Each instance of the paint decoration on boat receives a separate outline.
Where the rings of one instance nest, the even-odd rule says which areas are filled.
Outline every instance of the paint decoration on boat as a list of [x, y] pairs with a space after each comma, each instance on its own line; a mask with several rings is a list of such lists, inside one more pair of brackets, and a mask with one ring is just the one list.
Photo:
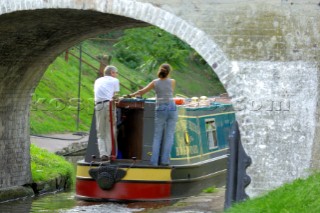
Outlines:
[[95, 125], [95, 115], [93, 117], [86, 157], [77, 163], [76, 192], [76, 197], [80, 199], [89, 200], [144, 201], [168, 200], [177, 199], [193, 195], [210, 186], [225, 186], [226, 177], [228, 150], [228, 137], [230, 129], [236, 118], [229, 98], [217, 97], [194, 99], [175, 99], [179, 116], [176, 127], [174, 143], [171, 153], [171, 162], [169, 166], [151, 166], [149, 162], [152, 154], [152, 146], [154, 127], [154, 117], [155, 103], [154, 99], [136, 99], [130, 98], [122, 99], [117, 105], [118, 126], [117, 143], [114, 151], [116, 158], [110, 162], [99, 162]]

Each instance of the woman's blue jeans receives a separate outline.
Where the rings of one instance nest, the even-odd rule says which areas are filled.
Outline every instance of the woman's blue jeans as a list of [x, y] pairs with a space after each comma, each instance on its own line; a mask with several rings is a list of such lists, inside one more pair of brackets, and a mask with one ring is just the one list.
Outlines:
[[170, 156], [172, 147], [174, 140], [174, 136], [176, 124], [178, 118], [178, 114], [177, 107], [173, 101], [169, 103], [158, 104], [156, 105], [155, 114], [155, 125], [153, 143], [151, 160], [150, 164], [155, 166], [159, 165], [168, 165], [170, 162]]

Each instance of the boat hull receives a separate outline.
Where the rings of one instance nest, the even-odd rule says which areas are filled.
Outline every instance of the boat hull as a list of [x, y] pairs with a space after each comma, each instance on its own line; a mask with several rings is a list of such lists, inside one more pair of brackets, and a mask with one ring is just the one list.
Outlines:
[[95, 179], [90, 176], [88, 171], [92, 168], [99, 166], [83, 162], [79, 162], [78, 165], [76, 185], [76, 196], [78, 199], [95, 201], [103, 201], [107, 200], [112, 201], [159, 201], [179, 199], [200, 193], [204, 189], [211, 186], [219, 187], [225, 185], [226, 177], [226, 172], [227, 156], [224, 156], [217, 159], [213, 159], [209, 161], [198, 163], [193, 165], [181, 166], [154, 167], [137, 163], [130, 167], [124, 163], [116, 163], [117, 167], [126, 171], [126, 175], [119, 181], [114, 184], [111, 189], [105, 190], [101, 188]]

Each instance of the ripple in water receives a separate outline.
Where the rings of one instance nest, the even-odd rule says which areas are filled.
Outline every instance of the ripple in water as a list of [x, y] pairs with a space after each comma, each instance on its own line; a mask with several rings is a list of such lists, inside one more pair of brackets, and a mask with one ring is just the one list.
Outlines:
[[96, 205], [88, 207], [89, 206], [77, 206], [76, 208], [64, 211], [59, 211], [62, 213], [77, 213], [81, 212], [100, 213], [102, 212], [107, 213], [115, 213], [113, 212], [121, 213], [125, 213], [140, 212], [144, 210], [144, 208], [136, 209], [126, 208], [128, 207], [117, 204], [105, 204], [107, 205], [102, 204], [100, 205]]

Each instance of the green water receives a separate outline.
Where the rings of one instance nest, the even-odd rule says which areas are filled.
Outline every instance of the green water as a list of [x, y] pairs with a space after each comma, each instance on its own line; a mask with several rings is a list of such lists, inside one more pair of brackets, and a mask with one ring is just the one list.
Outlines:
[[124, 203], [106, 202], [89, 202], [78, 200], [74, 198], [75, 194], [73, 190], [69, 192], [64, 192], [52, 193], [33, 198], [28, 198], [4, 203], [0, 203], [0, 213], [36, 213], [40, 212], [57, 213], [73, 213], [77, 212], [104, 213], [123, 213], [140, 212], [144, 212], [151, 209], [157, 209], [166, 206], [171, 205], [166, 202], [142, 202], [130, 203], [122, 204]]

